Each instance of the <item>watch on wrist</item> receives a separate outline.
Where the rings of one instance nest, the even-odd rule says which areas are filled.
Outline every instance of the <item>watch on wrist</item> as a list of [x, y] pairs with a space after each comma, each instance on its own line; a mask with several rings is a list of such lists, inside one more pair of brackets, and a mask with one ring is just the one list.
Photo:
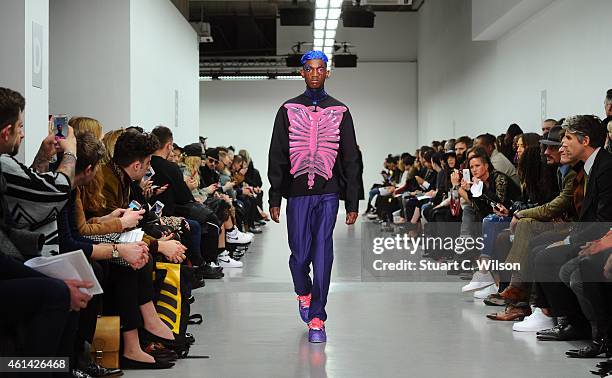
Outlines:
[[119, 257], [119, 252], [116, 244], [112, 244], [112, 249], [113, 247], [112, 254], [112, 258], [119, 258], [120, 256]]

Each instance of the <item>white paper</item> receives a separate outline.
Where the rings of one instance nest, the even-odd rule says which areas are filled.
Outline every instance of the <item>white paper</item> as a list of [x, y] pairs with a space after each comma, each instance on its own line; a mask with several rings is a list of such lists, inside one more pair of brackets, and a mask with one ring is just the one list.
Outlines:
[[25, 265], [47, 276], [58, 279], [63, 280], [73, 279], [83, 281], [89, 281], [93, 283], [93, 287], [89, 289], [81, 288], [82, 292], [92, 295], [102, 294], [103, 290], [95, 275], [91, 266], [87, 260], [82, 250], [75, 251], [54, 256], [44, 257], [36, 257], [25, 262]]
[[475, 196], [476, 198], [482, 196], [483, 189], [484, 183], [483, 185], [483, 181], [478, 181], [478, 182], [473, 184], [470, 189], [471, 192], [474, 198]]
[[121, 234], [118, 241], [120, 243], [131, 243], [135, 242], [142, 241], [142, 240], [144, 236], [144, 231], [141, 230], [143, 229], [138, 228]]

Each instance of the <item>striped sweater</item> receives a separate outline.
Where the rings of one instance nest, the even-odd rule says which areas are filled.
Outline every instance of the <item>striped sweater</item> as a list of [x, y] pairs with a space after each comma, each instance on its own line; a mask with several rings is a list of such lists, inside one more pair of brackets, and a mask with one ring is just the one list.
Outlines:
[[49, 172], [45, 173], [39, 173], [17, 161], [14, 157], [7, 155], [0, 155], [0, 162], [2, 169], [2, 173], [6, 181], [6, 190], [5, 197], [8, 212], [14, 227], [44, 234], [45, 238], [45, 244], [42, 250], [43, 255], [55, 254], [59, 252], [58, 243], [57, 216], [67, 202], [71, 188], [71, 184], [68, 177], [62, 173]]

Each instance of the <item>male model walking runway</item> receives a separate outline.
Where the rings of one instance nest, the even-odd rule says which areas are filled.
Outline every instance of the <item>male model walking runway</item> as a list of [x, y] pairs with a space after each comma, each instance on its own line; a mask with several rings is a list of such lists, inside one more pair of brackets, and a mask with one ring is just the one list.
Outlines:
[[[346, 106], [326, 93], [323, 86], [330, 73], [327, 68], [328, 58], [322, 51], [310, 51], [303, 56], [301, 62], [303, 66], [301, 72], [307, 87], [304, 93], [285, 102], [280, 108], [276, 116], [269, 152], [268, 178], [270, 182], [269, 201], [271, 216], [275, 222], [279, 223], [281, 197], [287, 198], [287, 223], [289, 244], [291, 251], [289, 263], [302, 320], [309, 324], [309, 342], [326, 342], [324, 322], [327, 318], [325, 310], [331, 275], [333, 256], [333, 235], [340, 199], [345, 200], [346, 224], [353, 224], [357, 220], [360, 175], [358, 161], [358, 153], [352, 117]], [[313, 279], [309, 278], [311, 263], [313, 268]]]

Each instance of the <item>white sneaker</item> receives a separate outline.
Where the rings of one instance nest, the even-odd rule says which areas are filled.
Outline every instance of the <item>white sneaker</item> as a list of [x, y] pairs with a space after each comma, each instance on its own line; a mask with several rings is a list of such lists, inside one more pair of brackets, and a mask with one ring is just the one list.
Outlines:
[[218, 263], [213, 262], [209, 263], [210, 267], [213, 268], [217, 268], [221, 267], [217, 264]]
[[374, 219], [378, 218], [377, 214], [375, 213], [371, 213], [366, 216], [366, 217], [371, 220]]
[[481, 290], [478, 290], [474, 292], [473, 297], [476, 299], [486, 299], [489, 295], [497, 293], [499, 288], [496, 284], [493, 284]]
[[229, 252], [227, 250], [218, 256], [218, 263], [220, 267], [225, 268], [239, 268], [243, 267], [243, 263], [239, 261], [233, 259], [229, 256]]
[[553, 328], [555, 325], [553, 318], [545, 315], [540, 308], [534, 307], [530, 316], [524, 318], [524, 320], [520, 322], [515, 322], [513, 325], [513, 331], [520, 332], [535, 332], [540, 331], [546, 329]]
[[226, 242], [234, 244], [247, 244], [251, 242], [252, 242], [253, 237], [236, 229], [233, 230], [233, 231], [226, 234]]
[[462, 287], [462, 292], [468, 292], [482, 289], [495, 284], [495, 282], [490, 272], [483, 273], [477, 270], [474, 274], [472, 279], [469, 284]]

